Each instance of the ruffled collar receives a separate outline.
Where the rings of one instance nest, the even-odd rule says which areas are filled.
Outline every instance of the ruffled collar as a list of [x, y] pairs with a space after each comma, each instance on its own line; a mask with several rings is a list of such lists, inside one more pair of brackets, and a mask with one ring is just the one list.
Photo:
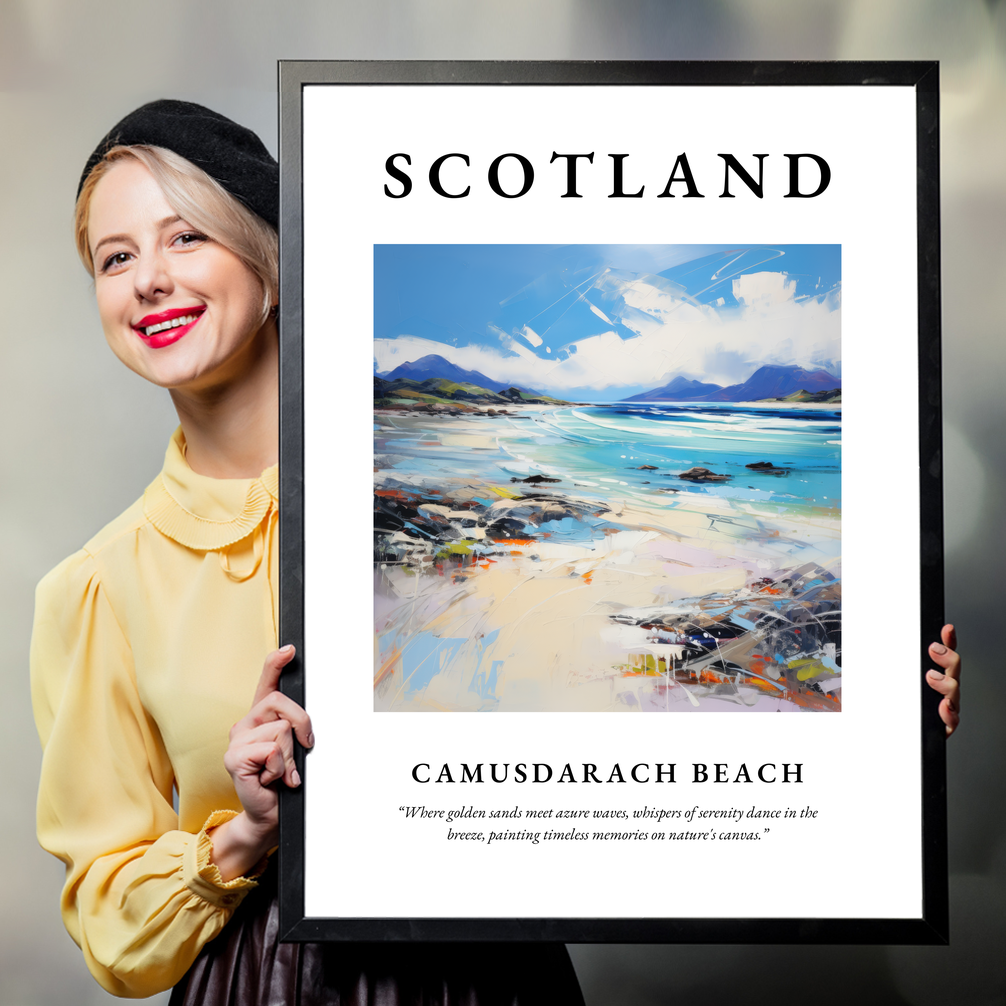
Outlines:
[[213, 551], [226, 548], [251, 534], [260, 524], [271, 508], [275, 509], [278, 502], [278, 465], [267, 468], [258, 479], [215, 479], [195, 473], [186, 462], [184, 438], [180, 426], [171, 437], [162, 471], [146, 490], [143, 499], [145, 517], [161, 532], [186, 547], [200, 551]]

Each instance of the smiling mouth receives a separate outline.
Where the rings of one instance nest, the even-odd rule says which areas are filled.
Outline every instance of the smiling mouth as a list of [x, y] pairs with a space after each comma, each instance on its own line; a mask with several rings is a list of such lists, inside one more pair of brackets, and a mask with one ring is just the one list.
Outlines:
[[[205, 308], [199, 308], [179, 311], [166, 312], [160, 316], [149, 316], [141, 320], [141, 323], [133, 326], [135, 331], [142, 337], [148, 339], [155, 335], [192, 324], [201, 316]], [[151, 324], [144, 325], [147, 320]]]
[[193, 313], [176, 318], [157, 324], [149, 326], [140, 330], [143, 335], [148, 338], [153, 335], [163, 331], [189, 324], [195, 321], [199, 314]]
[[158, 350], [174, 344], [186, 336], [200, 319], [206, 310], [205, 306], [200, 305], [187, 308], [176, 308], [145, 316], [132, 326], [134, 331], [143, 341], [145, 346], [152, 350]]

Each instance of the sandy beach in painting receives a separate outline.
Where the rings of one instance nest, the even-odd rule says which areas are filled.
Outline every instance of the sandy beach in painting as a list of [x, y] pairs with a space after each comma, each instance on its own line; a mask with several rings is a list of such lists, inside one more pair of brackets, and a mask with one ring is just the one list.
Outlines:
[[[818, 465], [812, 443], [835, 444], [839, 410], [725, 406], [553, 407], [527, 405], [506, 410], [375, 410], [375, 708], [379, 710], [812, 711], [840, 710], [840, 478], [837, 465]], [[694, 438], [734, 437], [733, 453], [714, 453], [705, 473], [688, 475], [704, 459], [700, 445], [685, 452], [671, 448], [668, 430]]]

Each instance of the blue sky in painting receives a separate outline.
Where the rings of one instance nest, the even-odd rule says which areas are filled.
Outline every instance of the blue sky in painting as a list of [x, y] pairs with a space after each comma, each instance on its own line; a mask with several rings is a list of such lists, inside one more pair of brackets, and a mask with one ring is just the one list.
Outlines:
[[839, 325], [842, 251], [838, 245], [737, 246], [470, 245], [376, 245], [374, 251], [374, 310], [375, 372], [386, 373], [398, 365], [431, 353], [494, 378], [567, 395], [615, 398], [654, 387], [675, 374], [722, 383], [742, 381], [765, 362], [840, 370]]

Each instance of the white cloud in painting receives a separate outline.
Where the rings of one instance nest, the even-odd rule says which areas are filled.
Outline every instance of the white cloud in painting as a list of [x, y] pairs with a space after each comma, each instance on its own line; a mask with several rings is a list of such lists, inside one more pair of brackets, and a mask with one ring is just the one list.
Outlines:
[[796, 281], [782, 273], [774, 272], [761, 272], [741, 275], [733, 279], [732, 288], [735, 299], [747, 307], [766, 310], [795, 298]]
[[740, 275], [731, 281], [738, 306], [701, 304], [661, 277], [608, 272], [593, 287], [612, 308], [604, 312], [591, 308], [594, 314], [635, 334], [625, 339], [613, 327], [564, 346], [552, 359], [542, 359], [525, 344], [541, 345], [541, 337], [524, 326], [521, 340], [499, 332], [500, 349], [481, 345], [455, 346], [408, 335], [373, 342], [378, 373], [386, 373], [402, 363], [433, 354], [443, 356], [459, 367], [480, 372], [495, 380], [555, 391], [584, 388], [613, 392], [622, 387], [657, 387], [673, 374], [725, 385], [743, 383], [758, 367], [766, 364], [795, 365], [813, 369], [824, 366], [839, 377], [841, 309], [839, 289], [821, 297], [795, 297], [796, 283], [780, 271]]
[[529, 342], [532, 346], [537, 347], [542, 344], [542, 338], [527, 325], [525, 324], [522, 328], [519, 334]]

